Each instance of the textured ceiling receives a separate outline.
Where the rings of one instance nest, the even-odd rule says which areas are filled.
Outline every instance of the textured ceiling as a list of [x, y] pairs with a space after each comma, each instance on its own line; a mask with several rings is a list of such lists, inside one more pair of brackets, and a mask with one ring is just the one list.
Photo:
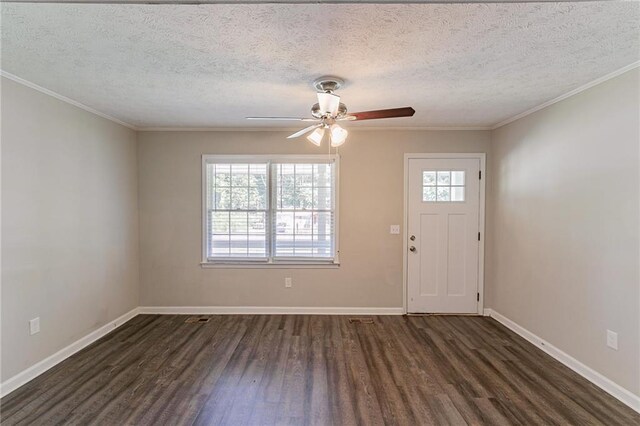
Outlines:
[[292, 127], [295, 123], [246, 122], [243, 117], [250, 115], [306, 115], [316, 98], [309, 82], [324, 74], [338, 75], [348, 82], [339, 93], [351, 111], [407, 106], [416, 108], [415, 117], [354, 123], [349, 126], [490, 126], [640, 59], [640, 2], [592, 2], [578, 3], [347, 5], [308, 4], [294, 5], [261, 4], [245, 5], [97, 5], [2, 3], [2, 69], [137, 127], [220, 127], [279, 126]]

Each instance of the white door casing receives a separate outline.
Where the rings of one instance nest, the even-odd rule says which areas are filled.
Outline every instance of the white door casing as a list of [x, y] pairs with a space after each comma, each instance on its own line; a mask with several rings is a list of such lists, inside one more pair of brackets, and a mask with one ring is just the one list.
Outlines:
[[480, 175], [484, 162], [484, 155], [453, 155], [449, 158], [444, 153], [436, 158], [406, 158], [406, 245], [407, 311], [411, 313], [460, 313], [465, 314], [482, 312], [480, 301], [481, 273], [482, 269], [480, 231], [484, 206]]

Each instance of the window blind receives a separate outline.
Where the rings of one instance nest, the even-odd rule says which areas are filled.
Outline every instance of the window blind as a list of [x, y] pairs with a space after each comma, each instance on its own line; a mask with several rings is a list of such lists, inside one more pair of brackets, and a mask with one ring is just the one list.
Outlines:
[[294, 163], [292, 164], [273, 164], [272, 169], [276, 187], [276, 194], [273, 217], [275, 230], [273, 234], [274, 257], [279, 258], [299, 257], [320, 258], [333, 258], [334, 240], [333, 163], [327, 164]]
[[205, 261], [318, 262], [332, 262], [336, 257], [336, 167], [334, 161], [327, 159], [294, 158], [253, 160], [242, 162], [242, 158], [232, 162], [221, 157], [208, 158], [204, 164], [205, 212]]

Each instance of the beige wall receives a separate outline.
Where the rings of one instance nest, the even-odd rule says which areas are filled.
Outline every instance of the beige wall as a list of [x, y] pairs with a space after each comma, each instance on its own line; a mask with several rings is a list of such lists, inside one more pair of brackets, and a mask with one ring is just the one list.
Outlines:
[[[381, 131], [352, 131], [346, 144], [340, 148], [341, 161], [340, 178], [340, 268], [319, 270], [299, 269], [202, 269], [199, 264], [201, 256], [201, 154], [253, 154], [326, 153], [326, 148], [318, 149], [303, 139], [291, 141], [285, 138], [290, 132], [140, 132], [138, 137], [141, 265], [141, 306], [208, 306], [379, 307], [402, 307], [402, 235], [389, 235], [389, 225], [403, 223], [403, 170], [404, 152], [487, 152], [489, 145], [489, 132], [475, 131], [420, 132], [416, 131]], [[293, 288], [284, 288], [284, 279], [287, 275], [293, 278]]]
[[[2, 172], [1, 176], [2, 204], [2, 377], [4, 381], [130, 310], [138, 305], [138, 256], [136, 135], [133, 131], [7, 79], [2, 78]], [[28, 320], [40, 316], [41, 333], [29, 336]]]
[[[302, 140], [286, 141], [287, 132], [140, 132], [134, 132], [3, 78], [2, 96], [2, 381], [140, 304], [146, 306], [402, 307], [402, 235], [389, 235], [389, 225], [403, 223], [403, 154], [409, 152], [488, 152], [486, 304], [631, 391], [640, 394], [639, 145], [639, 77], [637, 69], [494, 131], [353, 131], [340, 151], [340, 269], [201, 269], [201, 154], [311, 154], [327, 152]], [[604, 345], [606, 328], [619, 332], [620, 349], [615, 352]], [[28, 320], [40, 315], [43, 332], [28, 336]], [[286, 276], [293, 277], [293, 289], [283, 287]]]
[[[495, 131], [492, 136], [492, 158], [489, 176], [493, 184], [488, 210], [489, 226], [486, 265], [487, 305], [636, 394], [640, 394], [640, 373], [639, 178], [640, 113], [638, 68]], [[607, 328], [619, 334], [619, 351], [607, 348], [605, 336]]]

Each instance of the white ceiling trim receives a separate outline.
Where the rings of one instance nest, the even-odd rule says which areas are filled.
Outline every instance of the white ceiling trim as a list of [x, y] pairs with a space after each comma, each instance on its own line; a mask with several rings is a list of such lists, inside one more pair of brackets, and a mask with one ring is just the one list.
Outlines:
[[582, 92], [633, 69], [640, 66], [640, 61], [636, 61], [615, 71], [576, 88], [566, 93], [532, 108], [496, 124], [490, 127], [489, 130], [494, 130], [529, 115]]
[[[274, 128], [272, 127], [138, 127], [101, 112], [86, 105], [53, 91], [10, 73], [0, 69], [0, 76], [7, 78], [13, 81], [62, 101], [101, 117], [136, 131], [165, 131], [170, 132], [189, 131], [196, 132], [219, 131], [238, 131], [261, 132], [267, 131], [274, 132], [286, 132], [299, 130], [299, 127]], [[387, 131], [391, 130], [406, 131], [486, 131], [493, 129], [489, 126], [463, 127], [465, 126], [449, 127], [433, 127], [429, 126], [423, 127], [366, 127], [364, 126], [349, 130], [368, 131]]]
[[0, 0], [0, 3], [4, 2], [25, 3], [48, 3], [71, 4], [122, 4], [185, 5], [230, 4], [234, 5], [245, 4], [448, 4], [507, 3], [537, 3], [554, 2], [554, 3], [575, 2], [616, 1], [615, 0]]
[[116, 123], [131, 129], [134, 130], [139, 130], [136, 126], [118, 119], [107, 114], [103, 113], [88, 106], [58, 93], [43, 87], [24, 79], [0, 69], [0, 76], [4, 77], [18, 83], [50, 96], [67, 103], [91, 113]]
[[[0, 76], [4, 77], [28, 87], [106, 119], [136, 131], [192, 131], [196, 132], [211, 131], [278, 131], [282, 132], [299, 130], [297, 127], [277, 128], [241, 127], [138, 127], [101, 112], [79, 102], [0, 69]], [[509, 118], [492, 126], [480, 127], [406, 127], [359, 127], [352, 130], [371, 131], [399, 130], [420, 131], [481, 131], [494, 130], [534, 113], [616, 77], [640, 66], [640, 61], [636, 61], [611, 73], [607, 74], [544, 103]]]
[[[282, 132], [295, 131], [300, 130], [300, 127], [287, 127], [283, 128], [263, 127], [139, 127], [137, 131], [169, 131], [173, 132], [186, 131], [200, 132], [217, 131], [236, 131], [240, 132], [249, 131], [261, 131]], [[350, 131], [423, 131], [427, 130], [432, 131], [487, 131], [493, 129], [490, 127], [433, 127], [429, 126], [417, 127], [381, 127], [364, 126], [347, 129]]]

